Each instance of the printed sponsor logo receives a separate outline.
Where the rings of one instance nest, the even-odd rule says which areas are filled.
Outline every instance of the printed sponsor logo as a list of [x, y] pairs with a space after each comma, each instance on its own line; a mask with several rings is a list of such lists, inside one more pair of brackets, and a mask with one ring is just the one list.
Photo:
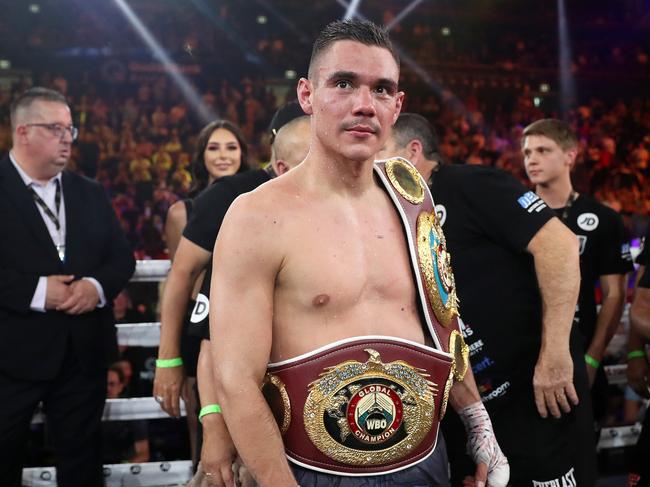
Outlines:
[[482, 349], [484, 345], [483, 341], [480, 339], [468, 345], [469, 349], [470, 357], [480, 352]]
[[161, 471], [166, 472], [170, 470], [171, 468], [171, 464], [168, 462], [162, 462], [159, 467]]
[[441, 227], [445, 224], [447, 216], [447, 211], [444, 205], [440, 204], [436, 205], [435, 206], [435, 211], [438, 218], [439, 223]]
[[539, 201], [535, 203], [529, 208], [527, 209], [528, 213], [532, 213], [534, 210], [537, 214], [538, 213], [543, 209], [547, 207], [546, 203], [542, 200], [540, 199]]
[[632, 261], [632, 257], [629, 243], [623, 243], [621, 247], [621, 255], [622, 259], [628, 261]]
[[130, 468], [130, 470], [131, 474], [135, 475], [139, 475], [141, 473], [142, 469], [140, 465], [132, 465]]
[[482, 402], [487, 402], [494, 399], [505, 395], [510, 386], [510, 382], [506, 381], [500, 385], [490, 393], [482, 397]]
[[475, 375], [476, 374], [485, 370], [491, 366], [494, 365], [494, 361], [490, 358], [486, 356], [483, 360], [473, 365], [472, 369]]
[[471, 327], [463, 322], [463, 321], [459, 316], [458, 319], [459, 327], [464, 338], [467, 338], [473, 335], [474, 333]]
[[199, 293], [196, 298], [196, 302], [191, 315], [190, 320], [193, 323], [200, 323], [206, 319], [209, 313], [209, 299], [203, 294]]
[[155, 365], [156, 357], [148, 357], [144, 363], [144, 370], [140, 371], [139, 376], [141, 380], [148, 381], [153, 381], [155, 376]]
[[538, 481], [532, 480], [533, 487], [576, 487], [577, 483], [574, 474], [574, 468], [571, 468], [567, 473], [558, 478], [552, 480], [546, 481]]
[[531, 213], [534, 211], [539, 212], [548, 205], [537, 195], [533, 191], [529, 191], [517, 199], [518, 202], [521, 207]]
[[592, 231], [596, 229], [599, 224], [599, 219], [597, 215], [593, 213], [584, 213], [579, 215], [576, 221], [579, 228], [585, 231]]
[[586, 247], [586, 245], [588, 237], [583, 235], [577, 235], [579, 243], [579, 254], [582, 255]]
[[519, 204], [523, 209], [527, 209], [534, 203], [539, 200], [539, 198], [534, 192], [530, 191], [528, 191], [520, 197], [517, 200]]

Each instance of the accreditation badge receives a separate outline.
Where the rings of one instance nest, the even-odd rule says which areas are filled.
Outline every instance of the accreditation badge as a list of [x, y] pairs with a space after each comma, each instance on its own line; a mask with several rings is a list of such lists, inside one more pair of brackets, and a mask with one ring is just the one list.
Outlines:
[[311, 383], [304, 409], [304, 424], [309, 439], [323, 454], [336, 461], [349, 465], [385, 465], [405, 457], [421, 443], [434, 424], [435, 400], [438, 390], [438, 385], [428, 380], [429, 375], [422, 369], [418, 369], [401, 360], [384, 364], [379, 353], [371, 348], [367, 348], [368, 360], [364, 363], [357, 361], [347, 361], [325, 369], [316, 381]]

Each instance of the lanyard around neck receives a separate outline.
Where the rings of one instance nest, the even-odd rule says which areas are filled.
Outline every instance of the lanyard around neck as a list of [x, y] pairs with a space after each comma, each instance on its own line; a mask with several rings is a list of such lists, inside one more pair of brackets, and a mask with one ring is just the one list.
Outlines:
[[61, 188], [60, 183], [58, 179], [55, 180], [56, 189], [55, 196], [55, 205], [56, 215], [42, 199], [30, 185], [30, 189], [34, 200], [42, 209], [45, 214], [54, 224], [57, 230], [60, 231], [60, 221], [58, 216], [60, 211], [61, 197]]

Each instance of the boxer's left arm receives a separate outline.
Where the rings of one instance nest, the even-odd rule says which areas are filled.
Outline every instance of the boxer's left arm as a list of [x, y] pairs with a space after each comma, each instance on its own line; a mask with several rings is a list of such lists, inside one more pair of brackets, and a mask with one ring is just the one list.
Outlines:
[[474, 479], [476, 487], [482, 487], [486, 482], [493, 487], [505, 487], [509, 479], [509, 465], [507, 459], [501, 450], [496, 439], [489, 416], [481, 400], [471, 368], [468, 368], [463, 380], [455, 382], [450, 393], [450, 403], [459, 415], [466, 429], [468, 440], [468, 452], [477, 466]]

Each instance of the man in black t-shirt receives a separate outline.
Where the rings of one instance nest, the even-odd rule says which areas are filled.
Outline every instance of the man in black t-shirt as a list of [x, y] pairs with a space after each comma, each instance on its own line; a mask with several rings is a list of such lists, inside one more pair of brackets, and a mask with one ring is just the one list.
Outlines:
[[[392, 135], [379, 157], [402, 156], [413, 162], [430, 186], [450, 254], [458, 291], [463, 332], [470, 351], [472, 367], [482, 399], [492, 419], [497, 439], [510, 463], [510, 486], [593, 485], [595, 481], [595, 449], [592, 441], [583, 441], [592, 428], [587, 378], [583, 362], [583, 351], [577, 334], [572, 331], [572, 319], [579, 288], [577, 240], [539, 197], [516, 181], [511, 175], [487, 167], [441, 164], [435, 132], [427, 120], [417, 114], [402, 114], [394, 126]], [[451, 410], [442, 422], [452, 470], [452, 485], [462, 485], [464, 475], [471, 475], [471, 464], [463, 455], [464, 442], [462, 425]]]
[[[590, 383], [599, 393], [593, 397], [597, 416], [604, 414], [607, 384], [605, 374], [599, 366], [607, 346], [619, 324], [625, 303], [625, 275], [634, 269], [622, 219], [616, 211], [585, 195], [579, 194], [573, 189], [570, 175], [578, 153], [578, 140], [567, 123], [556, 119], [541, 119], [524, 129], [522, 148], [527, 175], [535, 187], [536, 194], [543, 199], [562, 221], [577, 235], [580, 245], [581, 288], [574, 320], [584, 339], [585, 359]], [[596, 308], [595, 287], [598, 281], [602, 292], [602, 304], [599, 313]]]
[[[638, 394], [646, 399], [650, 398], [650, 378], [648, 356], [644, 346], [650, 342], [650, 273], [648, 269], [650, 265], [650, 227], [644, 240], [643, 250], [637, 258], [637, 262], [640, 266], [638, 271], [640, 275], [630, 313], [631, 330], [628, 345], [628, 376], [630, 384]], [[650, 413], [646, 411], [642, 431], [631, 459], [631, 466], [628, 481], [628, 487], [650, 487], [650, 466], [648, 462], [648, 453], [650, 449]]]

